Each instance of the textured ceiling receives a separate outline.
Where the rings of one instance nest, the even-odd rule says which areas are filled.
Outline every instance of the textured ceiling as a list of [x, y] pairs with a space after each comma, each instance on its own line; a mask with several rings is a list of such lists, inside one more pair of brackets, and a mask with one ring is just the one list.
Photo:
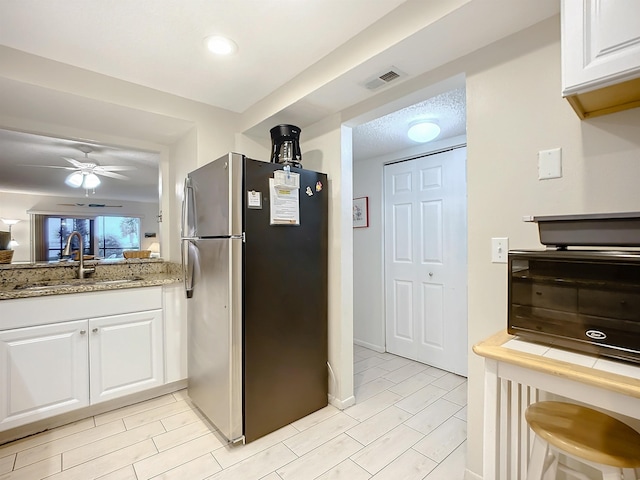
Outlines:
[[354, 161], [371, 158], [414, 147], [419, 144], [407, 138], [407, 130], [412, 123], [421, 120], [435, 120], [441, 128], [441, 132], [437, 140], [442, 140], [453, 137], [466, 134], [466, 101], [464, 88], [460, 88], [440, 94], [434, 97], [363, 124], [353, 129], [353, 143]]

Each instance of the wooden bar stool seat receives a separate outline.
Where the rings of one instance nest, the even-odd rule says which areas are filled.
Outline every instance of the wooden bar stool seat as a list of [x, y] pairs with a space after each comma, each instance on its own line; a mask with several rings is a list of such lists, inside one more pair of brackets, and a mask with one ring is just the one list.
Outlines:
[[558, 463], [558, 453], [577, 460], [601, 471], [605, 480], [636, 479], [635, 468], [640, 468], [640, 434], [629, 426], [613, 417], [587, 407], [569, 403], [552, 401], [544, 401], [531, 404], [524, 413], [527, 422], [536, 435], [527, 473], [527, 480], [554, 479], [558, 468], [578, 478], [586, 478], [584, 475]]

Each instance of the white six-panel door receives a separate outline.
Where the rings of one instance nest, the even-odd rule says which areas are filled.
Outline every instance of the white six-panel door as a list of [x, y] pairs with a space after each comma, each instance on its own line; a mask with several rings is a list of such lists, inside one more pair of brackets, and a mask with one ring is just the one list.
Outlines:
[[386, 351], [466, 376], [467, 366], [467, 286], [466, 275], [467, 253], [466, 212], [466, 147], [385, 166], [385, 279]]

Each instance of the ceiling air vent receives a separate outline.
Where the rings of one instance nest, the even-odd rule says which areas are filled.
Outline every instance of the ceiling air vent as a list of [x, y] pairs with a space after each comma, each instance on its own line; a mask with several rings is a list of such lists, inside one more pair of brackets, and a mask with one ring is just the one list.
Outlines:
[[397, 68], [392, 66], [387, 69], [381, 73], [375, 76], [368, 79], [364, 82], [362, 84], [364, 87], [370, 90], [375, 90], [397, 79], [406, 75]]

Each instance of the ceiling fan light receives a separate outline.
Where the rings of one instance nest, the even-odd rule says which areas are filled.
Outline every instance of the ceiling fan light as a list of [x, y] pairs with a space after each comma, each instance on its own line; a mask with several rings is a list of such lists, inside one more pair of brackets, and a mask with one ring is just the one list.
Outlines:
[[84, 181], [82, 184], [83, 188], [88, 189], [92, 189], [98, 186], [101, 182], [98, 176], [93, 173], [88, 173], [90, 174], [85, 175]]
[[65, 180], [65, 183], [70, 186], [74, 188], [78, 188], [82, 185], [83, 181], [83, 174], [77, 171], [76, 171], [67, 176]]
[[438, 124], [432, 121], [422, 121], [414, 124], [410, 127], [407, 133], [408, 137], [415, 142], [424, 143], [431, 141], [438, 137], [441, 130]]

